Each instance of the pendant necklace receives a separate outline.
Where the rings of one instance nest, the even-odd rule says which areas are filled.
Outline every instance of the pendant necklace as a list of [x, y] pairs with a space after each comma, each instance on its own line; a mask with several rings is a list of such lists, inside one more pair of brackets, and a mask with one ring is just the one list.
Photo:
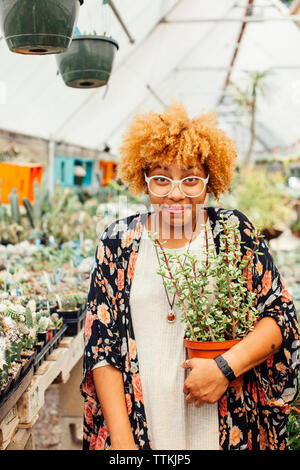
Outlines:
[[[169, 313], [167, 316], [167, 320], [169, 323], [173, 323], [174, 322], [176, 318], [175, 313], [173, 309], [174, 304], [176, 295], [176, 292], [173, 296], [172, 302], [170, 302], [170, 301], [166, 286], [164, 284], [164, 287], [167, 299], [170, 309]], [[185, 254], [188, 254], [190, 247], [192, 239], [194, 232], [194, 228], [188, 245], [188, 248]], [[157, 246], [155, 245], [154, 245], [158, 261], [160, 267], [161, 267], [159, 258]], [[186, 257], [185, 255], [185, 259], [183, 265], [184, 266], [185, 265]]]

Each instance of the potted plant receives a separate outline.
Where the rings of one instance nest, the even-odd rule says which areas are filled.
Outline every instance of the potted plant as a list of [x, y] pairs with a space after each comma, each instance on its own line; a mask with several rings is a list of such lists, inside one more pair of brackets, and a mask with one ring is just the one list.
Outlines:
[[42, 315], [38, 318], [37, 325], [37, 334], [38, 342], [43, 342], [44, 344], [47, 343], [48, 339], [48, 328], [50, 323], [50, 319], [48, 316]]
[[[218, 255], [213, 247], [209, 247], [206, 227], [204, 227], [206, 240], [206, 244], [204, 248], [204, 260], [200, 263], [196, 255], [186, 254], [182, 255], [168, 252], [152, 231], [149, 233], [155, 244], [161, 249], [159, 274], [163, 277], [163, 282], [170, 293], [177, 295], [177, 304], [182, 314], [181, 320], [186, 324], [185, 344], [189, 358], [196, 357], [213, 358], [229, 349], [246, 335], [253, 327], [259, 311], [255, 307], [256, 295], [252, 292], [247, 292], [247, 272], [252, 270], [254, 250], [250, 251], [247, 247], [247, 255], [242, 256], [241, 243], [237, 233], [235, 223], [226, 221], [222, 217], [223, 232], [220, 233], [220, 249]], [[209, 276], [215, 279], [215, 298], [212, 304], [208, 307], [208, 295], [212, 293], [209, 288]], [[259, 236], [257, 232], [255, 242], [257, 246]]]
[[57, 313], [65, 319], [71, 319], [76, 318], [78, 317], [80, 313], [80, 309], [78, 306], [79, 299], [78, 295], [72, 293], [68, 293], [66, 294], [61, 295], [63, 296], [59, 296], [59, 306], [57, 310]]
[[8, 392], [11, 386], [13, 379], [11, 375], [9, 375], [10, 362], [10, 358], [9, 349], [10, 344], [6, 337], [1, 333], [0, 340], [0, 398], [3, 399]]
[[63, 318], [58, 315], [57, 313], [53, 313], [51, 316], [51, 320], [54, 326], [54, 335], [59, 331], [63, 323]]
[[49, 311], [50, 313], [54, 313], [56, 309], [57, 305], [56, 299], [55, 299], [53, 295], [50, 294], [46, 296], [41, 296], [37, 298], [37, 308], [40, 309]]
[[119, 46], [115, 40], [104, 35], [79, 35], [73, 37], [72, 43], [67, 51], [56, 56], [56, 59], [59, 71], [66, 85], [75, 88], [85, 88], [89, 89], [103, 86], [107, 84], [112, 70], [115, 53]]
[[60, 53], [66, 50], [70, 45], [75, 28], [79, 12], [79, 8], [84, 0], [49, 0], [45, 1], [37, 0], [0, 0], [0, 19], [3, 32], [8, 46], [11, 51], [23, 54], [40, 54]]

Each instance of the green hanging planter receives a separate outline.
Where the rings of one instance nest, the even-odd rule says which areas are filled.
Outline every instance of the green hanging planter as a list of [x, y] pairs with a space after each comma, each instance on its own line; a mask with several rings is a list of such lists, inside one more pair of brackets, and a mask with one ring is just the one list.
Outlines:
[[84, 0], [0, 0], [0, 19], [2, 30], [9, 48], [13, 52], [24, 54], [40, 55], [58, 53], [64, 52], [70, 45], [77, 21], [80, 6]]
[[82, 35], [73, 37], [72, 43], [67, 51], [62, 54], [59, 54], [56, 58], [59, 71], [66, 85], [75, 88], [94, 88], [106, 85], [110, 77], [116, 50], [119, 48], [118, 43], [114, 40], [105, 36]]

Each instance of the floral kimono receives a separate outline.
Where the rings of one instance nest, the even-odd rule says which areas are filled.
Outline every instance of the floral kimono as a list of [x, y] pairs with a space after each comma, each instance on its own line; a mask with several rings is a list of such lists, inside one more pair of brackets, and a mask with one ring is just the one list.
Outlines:
[[[264, 239], [260, 237], [258, 246], [254, 245], [257, 238], [257, 231], [249, 219], [240, 210], [228, 210], [221, 208], [207, 207], [208, 214], [217, 253], [220, 247], [220, 234], [222, 230], [221, 215], [238, 225], [237, 235], [242, 242], [243, 258], [249, 254], [249, 249], [256, 249], [251, 270], [247, 270], [247, 290], [257, 293], [258, 299], [257, 304], [261, 318], [269, 316], [275, 319], [281, 330], [283, 340], [281, 349], [263, 363], [244, 374], [241, 380], [229, 387], [218, 402], [219, 424], [219, 440], [220, 450], [244, 450], [287, 449], [287, 427], [290, 404], [297, 396], [300, 340], [296, 311], [290, 295], [283, 283]], [[132, 215], [116, 221], [106, 228], [99, 241], [91, 274], [85, 330], [84, 370], [81, 391], [85, 401], [84, 414], [84, 450], [102, 450], [110, 448], [110, 436], [96, 393], [91, 369], [99, 361], [105, 360], [122, 372], [128, 414], [137, 447], [142, 450], [151, 450], [151, 444], [149, 440], [139, 372], [139, 366], [129, 302], [130, 292], [143, 227], [150, 212]]]

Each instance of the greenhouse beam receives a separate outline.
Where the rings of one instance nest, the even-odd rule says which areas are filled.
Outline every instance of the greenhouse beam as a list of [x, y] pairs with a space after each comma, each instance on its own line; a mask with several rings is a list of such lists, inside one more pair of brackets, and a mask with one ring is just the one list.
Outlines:
[[112, 0], [109, 0], [108, 3], [123, 29], [129, 39], [129, 41], [132, 45], [135, 41], [130, 34], [126, 26], [119, 13]]
[[[224, 71], [233, 70], [252, 71], [257, 70], [257, 66], [256, 68], [246, 69], [244, 67], [236, 66], [190, 66], [186, 67], [178, 67], [174, 70], [177, 72], [186, 71]], [[269, 70], [272, 69], [286, 70], [284, 69], [291, 70], [299, 70], [300, 68], [300, 64], [298, 65], [273, 65], [265, 68]]]
[[236, 17], [218, 18], [195, 18], [179, 19], [175, 19], [169, 20], [165, 18], [160, 23], [176, 24], [195, 23], [205, 23], [212, 22], [216, 23], [231, 22], [243, 22], [247, 23], [252, 22], [262, 22], [273, 21], [277, 22], [284, 21], [289, 21], [300, 22], [300, 15], [298, 14], [296, 15], [292, 15], [276, 17], [250, 16], [245, 16], [237, 18]]
[[146, 86], [146, 87], [148, 90], [157, 101], [165, 108], [167, 107], [167, 106], [157, 94], [151, 87], [148, 83]]

